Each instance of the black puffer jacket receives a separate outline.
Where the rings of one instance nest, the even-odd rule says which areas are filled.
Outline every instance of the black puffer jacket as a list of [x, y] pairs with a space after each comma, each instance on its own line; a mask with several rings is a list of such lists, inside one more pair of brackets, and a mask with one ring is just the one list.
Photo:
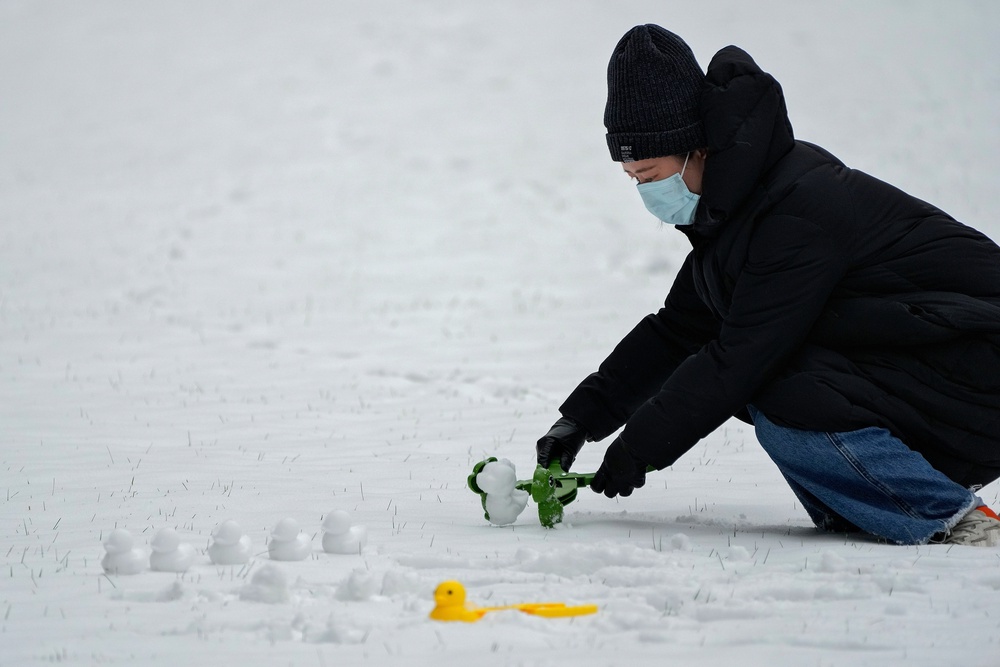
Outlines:
[[994, 242], [934, 207], [864, 173], [849, 168], [821, 148], [794, 139], [779, 84], [740, 49], [727, 46], [711, 61], [701, 111], [709, 143], [702, 198], [694, 225], [684, 229], [693, 246], [660, 312], [643, 319], [621, 342], [596, 373], [585, 379], [560, 408], [562, 413], [582, 423], [595, 441], [605, 438], [627, 422], [623, 437], [630, 451], [655, 468], [665, 468], [731, 416], [746, 417], [745, 406], [751, 403], [778, 424], [806, 430], [844, 431], [873, 426], [885, 427], [962, 485], [986, 484], [1000, 476], [1000, 249]]

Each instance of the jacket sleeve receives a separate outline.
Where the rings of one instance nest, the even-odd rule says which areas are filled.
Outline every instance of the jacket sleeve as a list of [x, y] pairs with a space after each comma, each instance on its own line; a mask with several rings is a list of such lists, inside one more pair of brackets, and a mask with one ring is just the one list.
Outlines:
[[573, 391], [560, 408], [562, 414], [575, 420], [585, 427], [591, 440], [600, 440], [612, 434], [626, 422], [638, 408], [659, 391], [681, 362], [718, 335], [718, 323], [694, 291], [691, 256], [689, 255], [679, 272], [662, 308], [657, 313], [646, 316], [616, 347], [595, 373], [589, 376]]
[[680, 364], [654, 396], [639, 407], [629, 420], [622, 435], [630, 450], [643, 461], [659, 470], [670, 465], [697, 442], [751, 402], [754, 395], [768, 380], [774, 377], [803, 344], [833, 290], [847, 269], [847, 251], [823, 226], [792, 216], [773, 216], [760, 221], [749, 248], [746, 263], [734, 286], [730, 309], [722, 323], [717, 337]]

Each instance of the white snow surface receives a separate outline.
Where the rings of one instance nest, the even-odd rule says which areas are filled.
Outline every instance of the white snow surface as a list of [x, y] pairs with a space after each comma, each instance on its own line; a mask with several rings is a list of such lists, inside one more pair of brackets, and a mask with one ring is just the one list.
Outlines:
[[[0, 555], [0, 665], [567, 665], [1000, 665], [1000, 553], [995, 549], [890, 546], [856, 536], [817, 534], [746, 426], [730, 421], [630, 498], [613, 501], [583, 490], [558, 530], [541, 529], [531, 506], [512, 527], [491, 527], [465, 480], [475, 462], [494, 455], [531, 470], [534, 442], [555, 420], [559, 403], [641, 317], [659, 307], [686, 250], [683, 235], [657, 225], [606, 150], [602, 121], [607, 57], [622, 34], [635, 23], [659, 22], [687, 38], [703, 66], [725, 44], [740, 44], [783, 84], [796, 133], [999, 238], [995, 177], [1000, 99], [1000, 4], [983, 1], [712, 2], [418, 2], [0, 0]], [[368, 547], [353, 556], [314, 552], [302, 562], [271, 563], [265, 547], [270, 527], [289, 516], [314, 538], [328, 508], [342, 508], [368, 529]], [[187, 573], [103, 574], [103, 541], [115, 527], [128, 529], [141, 549], [165, 526], [199, 551]], [[430, 622], [433, 589], [447, 578], [462, 581], [472, 605], [551, 601], [600, 605], [593, 616], [555, 620], [499, 611], [474, 624]], [[238, 520], [257, 547], [248, 565], [212, 566], [205, 553], [215, 525]], [[604, 447], [590, 444], [575, 469], [595, 471]], [[996, 482], [980, 494], [1000, 506]]]

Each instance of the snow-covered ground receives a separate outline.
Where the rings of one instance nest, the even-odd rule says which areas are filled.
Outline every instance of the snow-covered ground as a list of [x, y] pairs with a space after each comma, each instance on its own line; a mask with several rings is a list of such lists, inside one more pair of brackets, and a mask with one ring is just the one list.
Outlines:
[[[615, 502], [583, 491], [560, 530], [542, 530], [531, 505], [512, 528], [490, 526], [464, 478], [486, 456], [508, 457], [528, 477], [535, 441], [555, 419], [559, 402], [636, 321], [659, 305], [685, 250], [682, 235], [658, 227], [605, 149], [602, 124], [606, 58], [622, 33], [636, 23], [659, 22], [687, 38], [704, 66], [722, 45], [740, 44], [783, 83], [796, 133], [1000, 238], [995, 191], [1000, 97], [1000, 5], [990, 2], [504, 2], [146, 1], [0, 0], [0, 664], [233, 665], [892, 665], [1000, 665], [1000, 551], [989, 549], [888, 546], [864, 539], [817, 535], [746, 426], [731, 421], [631, 498]], [[116, 527], [128, 529], [142, 548], [168, 525], [198, 548], [198, 561], [187, 574], [102, 575], [102, 540]], [[561, 620], [497, 611], [475, 625], [428, 621], [436, 585], [457, 578], [479, 606], [550, 600], [600, 606], [597, 615]], [[235, 518], [254, 541], [251, 565], [213, 567], [204, 553], [215, 525]], [[320, 521], [337, 508], [368, 528], [368, 545], [358, 556], [322, 553]], [[265, 545], [271, 528], [289, 516], [313, 536], [313, 556], [302, 562], [271, 562]], [[580, 456], [579, 470], [596, 470], [604, 448], [593, 444]], [[997, 508], [1000, 484], [982, 493]]]

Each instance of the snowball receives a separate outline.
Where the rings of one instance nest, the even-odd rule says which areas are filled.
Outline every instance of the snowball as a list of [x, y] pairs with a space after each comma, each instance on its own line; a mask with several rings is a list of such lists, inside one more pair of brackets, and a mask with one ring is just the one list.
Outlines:
[[359, 554], [364, 548], [367, 542], [367, 530], [365, 526], [349, 526], [344, 532], [325, 532], [322, 538], [322, 545], [325, 552], [333, 554]]
[[670, 542], [672, 550], [683, 551], [692, 551], [692, 545], [689, 537], [682, 533], [677, 533], [671, 537]]
[[249, 536], [243, 535], [237, 539], [235, 543], [227, 544], [217, 541], [209, 546], [208, 551], [208, 555], [213, 564], [220, 565], [239, 565], [249, 562], [251, 554], [252, 544]]
[[486, 464], [476, 478], [476, 483], [486, 494], [486, 511], [489, 516], [489, 522], [498, 525], [507, 525], [515, 522], [520, 513], [525, 509], [529, 496], [527, 492], [516, 488], [516, 476], [514, 465], [506, 458]]
[[293, 518], [284, 518], [277, 523], [271, 534], [272, 539], [281, 542], [288, 542], [296, 539], [301, 531], [298, 522]]
[[299, 561], [307, 559], [310, 554], [308, 543], [303, 543], [296, 541], [287, 543], [276, 541], [272, 541], [268, 554], [270, 559], [276, 561]]
[[130, 533], [126, 529], [119, 528], [112, 531], [105, 539], [103, 543], [106, 552], [113, 555], [124, 554], [132, 550], [133, 546], [133, 539]]
[[145, 552], [141, 549], [133, 549], [133, 537], [126, 529], [114, 529], [103, 542], [106, 552], [101, 561], [102, 568], [106, 573], [120, 575], [133, 575], [141, 572], [147, 567], [147, 560]]
[[176, 531], [172, 528], [167, 527], [159, 530], [156, 534], [151, 542], [151, 547], [154, 553], [168, 553], [176, 551], [180, 544], [180, 538]]
[[182, 599], [184, 592], [184, 588], [181, 582], [176, 579], [172, 584], [155, 594], [154, 600], [158, 602], [172, 602]]
[[497, 525], [506, 525], [514, 523], [519, 515], [524, 511], [529, 495], [526, 491], [514, 490], [510, 496], [499, 496], [495, 494], [487, 494], [486, 505], [486, 510], [489, 515], [489, 522]]
[[239, 596], [242, 600], [274, 604], [288, 601], [289, 597], [288, 581], [283, 571], [274, 565], [266, 564], [254, 574], [250, 582], [241, 588]]
[[[176, 543], [174, 549], [158, 551], [154, 550], [149, 559], [150, 563], [150, 568], [155, 571], [168, 572], [184, 572], [188, 570], [193, 563], [195, 558], [195, 551], [192, 545], [185, 543]], [[176, 538], [176, 534], [172, 537]]]
[[351, 601], [361, 601], [368, 600], [379, 593], [382, 588], [384, 574], [361, 569], [354, 569], [347, 578], [338, 585], [335, 596], [338, 600]]
[[327, 515], [323, 522], [322, 527], [324, 531], [334, 534], [344, 534], [350, 531], [351, 525], [351, 518], [348, 512], [341, 510], [334, 510]]
[[503, 496], [509, 495], [515, 490], [516, 474], [513, 463], [507, 459], [501, 459], [486, 464], [476, 478], [476, 483], [486, 494], [497, 494]]
[[217, 526], [213, 534], [213, 539], [216, 544], [228, 546], [238, 544], [243, 535], [243, 531], [240, 525], [234, 520], [225, 520]]

